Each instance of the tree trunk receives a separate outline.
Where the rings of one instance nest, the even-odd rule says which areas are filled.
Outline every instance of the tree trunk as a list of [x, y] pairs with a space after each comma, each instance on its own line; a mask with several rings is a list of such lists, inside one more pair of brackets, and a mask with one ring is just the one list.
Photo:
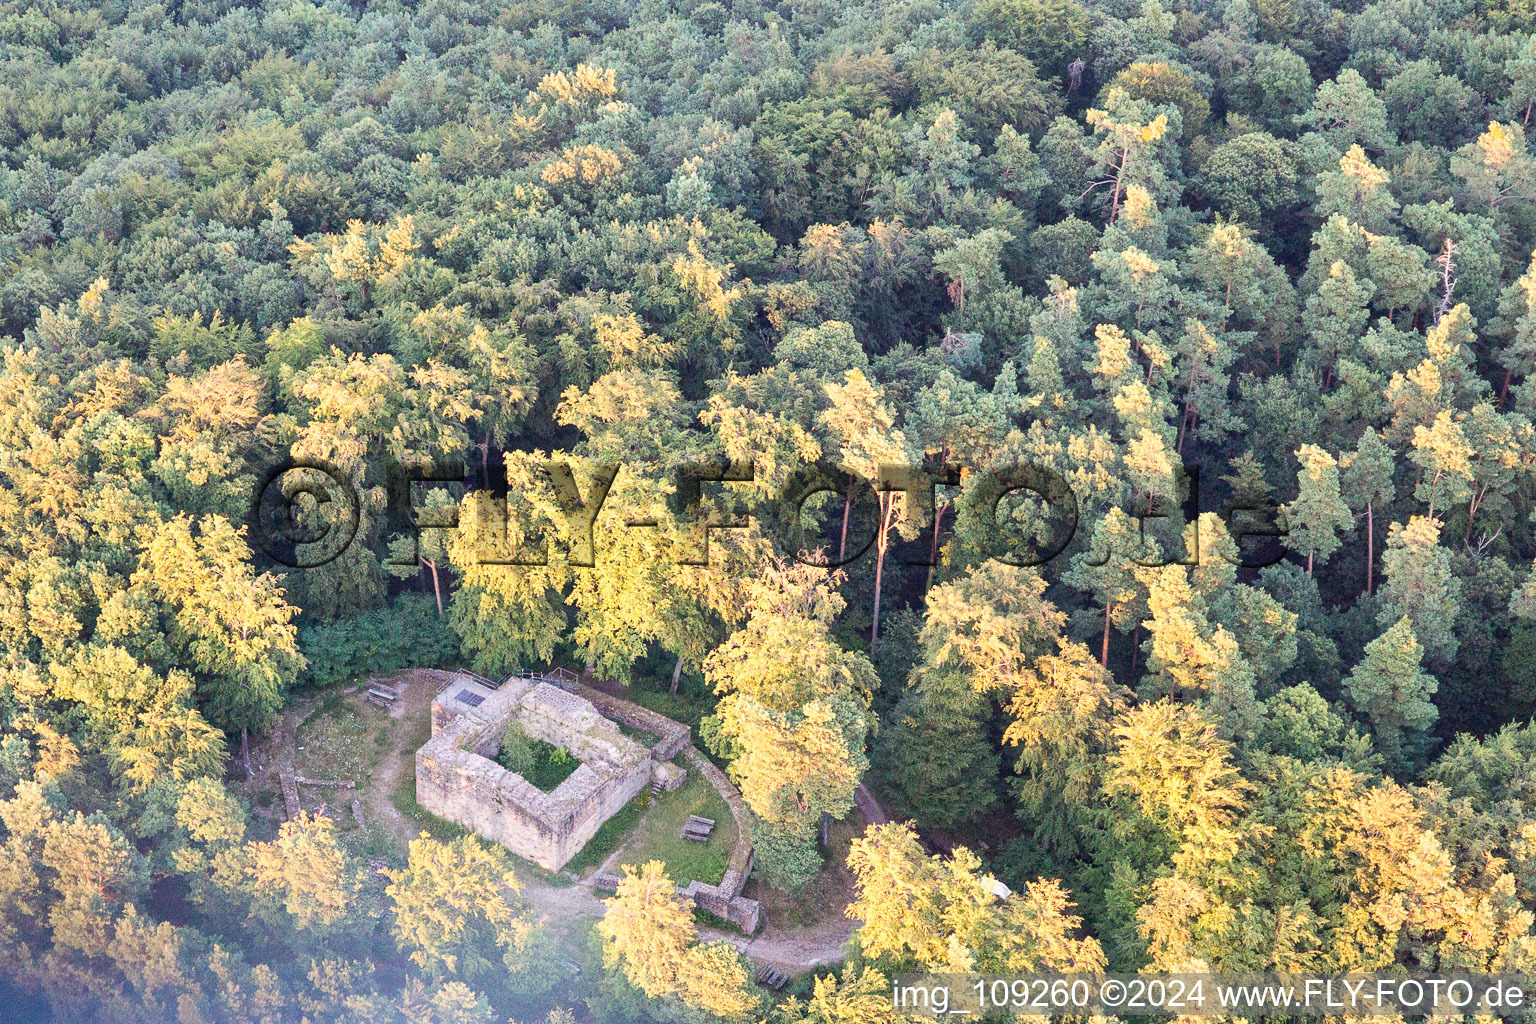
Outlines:
[[947, 504], [936, 504], [934, 522], [930, 545], [930, 553], [925, 582], [924, 591], [925, 595], [932, 584], [932, 579], [936, 566], [938, 542], [941, 529], [942, 517], [947, 508]]
[[244, 726], [241, 730], [241, 738], [242, 762], [248, 778], [254, 776], [254, 772], [251, 765], [249, 752], [248, 731]]
[[886, 492], [880, 496], [880, 522], [877, 537], [877, 562], [874, 593], [874, 604], [872, 613], [871, 654], [873, 654], [878, 640], [881, 592], [883, 577], [883, 564], [889, 542], [888, 534], [890, 525], [891, 512], [894, 506], [894, 493]]
[[1141, 628], [1138, 622], [1133, 632], [1132, 656], [1131, 667], [1131, 677], [1134, 680], [1139, 658], [1139, 640]]
[[1313, 575], [1315, 549], [1309, 549], [1307, 564], [1307, 574], [1310, 579]]
[[1106, 602], [1105, 616], [1101, 649], [1101, 665], [1107, 668], [1109, 648], [1112, 609], [1112, 605]]
[[1497, 411], [1502, 412], [1510, 385], [1512, 376], [1512, 367], [1506, 368], [1506, 374], [1501, 389], [1497, 407]]
[[1113, 226], [1117, 218], [1122, 191], [1122, 181], [1128, 159], [1128, 148], [1121, 156], [1120, 164], [1116, 171], [1111, 211], [1108, 223]]
[[422, 561], [430, 571], [436, 600], [438, 616], [440, 620], [444, 617], [444, 607], [442, 598], [438, 568], [435, 561], [423, 559]]
[[845, 497], [845, 505], [842, 518], [840, 543], [838, 561], [842, 562], [846, 555], [846, 543], [850, 516], [853, 484], [850, 482], [848, 491]]
[[1372, 502], [1367, 500], [1367, 594], [1373, 593], [1374, 553], [1373, 509]]
[[674, 695], [677, 693], [678, 688], [683, 665], [683, 657], [680, 653], [676, 660], [671, 679], [669, 692]]

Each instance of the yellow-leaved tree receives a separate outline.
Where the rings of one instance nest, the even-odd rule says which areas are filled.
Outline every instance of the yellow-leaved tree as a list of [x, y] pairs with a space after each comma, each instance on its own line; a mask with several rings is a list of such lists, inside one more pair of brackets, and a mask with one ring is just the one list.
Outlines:
[[[539, 991], [549, 986], [548, 972], [532, 969], [541, 961], [546, 948], [540, 928], [516, 899], [521, 890], [506, 852], [469, 834], [447, 843], [424, 833], [409, 845], [407, 867], [386, 872], [392, 882], [385, 888], [394, 909], [394, 933], [402, 950], [409, 950], [410, 960], [434, 977], [454, 976], [470, 980], [502, 978], [516, 991]], [[499, 951], [500, 963], [491, 959]]]
[[604, 967], [620, 967], [630, 983], [652, 998], [678, 1000], [688, 1006], [726, 1020], [747, 1020], [760, 1003], [751, 983], [746, 962], [728, 942], [700, 943], [690, 904], [678, 892], [662, 861], [649, 861], [638, 870], [626, 864], [615, 898], [605, 901], [605, 915], [595, 928], [602, 941]]

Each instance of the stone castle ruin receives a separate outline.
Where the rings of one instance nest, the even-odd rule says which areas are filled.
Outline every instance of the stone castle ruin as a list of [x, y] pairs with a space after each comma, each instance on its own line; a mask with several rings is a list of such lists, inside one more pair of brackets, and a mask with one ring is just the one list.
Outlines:
[[[647, 786], [659, 791], [673, 790], [683, 783], [686, 772], [671, 761], [682, 752], [725, 798], [740, 827], [728, 866], [719, 886], [688, 879], [678, 891], [699, 907], [751, 933], [759, 926], [759, 904], [740, 895], [751, 871], [752, 853], [744, 803], [721, 771], [692, 749], [689, 727], [614, 696], [579, 685], [570, 673], [513, 676], [500, 684], [462, 670], [439, 693], [431, 708], [431, 739], [416, 752], [416, 799], [421, 806], [550, 870], [559, 870], [591, 839], [601, 825]], [[543, 740], [568, 752], [581, 763], [573, 772], [548, 794], [495, 761], [506, 727], [515, 721], [530, 738]], [[622, 733], [618, 721], [659, 738], [648, 750]], [[599, 874], [590, 881], [595, 888], [613, 890], [619, 879]]]
[[[590, 701], [538, 677], [512, 677], [499, 686], [464, 674], [445, 688], [432, 705], [431, 738], [416, 753], [417, 802], [432, 813], [463, 826], [548, 869], [558, 870], [587, 843], [603, 823], [654, 781], [660, 789], [673, 789], [683, 781], [684, 771], [669, 762], [666, 738], [650, 751], [624, 735], [615, 722], [602, 716]], [[528, 736], [563, 749], [581, 763], [555, 790], [546, 793], [494, 760], [507, 726], [514, 720]]]

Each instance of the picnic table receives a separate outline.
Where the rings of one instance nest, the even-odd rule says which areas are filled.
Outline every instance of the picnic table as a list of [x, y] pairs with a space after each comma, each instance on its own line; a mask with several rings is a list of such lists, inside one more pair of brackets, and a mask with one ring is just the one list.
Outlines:
[[710, 819], [691, 814], [680, 832], [680, 837], [699, 842], [707, 842], [711, 836], [716, 823], [714, 819]]
[[392, 708], [399, 698], [399, 692], [397, 688], [380, 684], [372, 684], [369, 688], [365, 698], [368, 702], [387, 709]]
[[772, 966], [764, 965], [756, 974], [754, 979], [756, 983], [775, 991], [782, 989], [789, 979], [789, 975], [781, 970]]

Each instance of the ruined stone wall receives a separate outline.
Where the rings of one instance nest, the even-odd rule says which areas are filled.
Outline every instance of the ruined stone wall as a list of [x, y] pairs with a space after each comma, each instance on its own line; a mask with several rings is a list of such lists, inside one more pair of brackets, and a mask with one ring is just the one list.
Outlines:
[[[603, 823], [650, 783], [653, 763], [643, 748], [627, 739], [613, 723], [600, 717], [590, 705], [554, 688], [511, 679], [474, 709], [449, 700], [433, 704], [433, 736], [417, 753], [417, 800], [423, 807], [549, 869], [556, 871], [581, 849]], [[583, 763], [552, 792], [547, 793], [493, 761], [507, 724], [515, 719], [527, 734], [568, 750]]]
[[760, 906], [757, 901], [734, 895], [722, 887], [693, 881], [678, 891], [701, 909], [733, 924], [749, 935], [755, 933], [760, 923]]
[[[732, 895], [718, 887], [693, 880], [677, 887], [678, 894], [703, 910], [734, 925], [747, 935], [755, 933], [761, 924], [759, 903], [754, 900]], [[595, 874], [590, 881], [592, 886], [600, 891], [616, 892], [621, 881], [620, 877], [612, 874]]]
[[696, 750], [690, 748], [688, 755], [690, 762], [716, 789], [729, 806], [737, 826], [737, 834], [731, 857], [719, 887], [730, 897], [739, 897], [750, 875], [753, 859], [753, 849], [750, 836], [751, 816], [743, 798], [721, 770]]
[[569, 857], [559, 858], [563, 838], [557, 826], [545, 820], [537, 808], [543, 795], [531, 784], [480, 755], [461, 750], [429, 750], [430, 744], [417, 751], [417, 801], [438, 816], [454, 822], [553, 871]]
[[[718, 886], [694, 880], [684, 880], [678, 891], [701, 909], [733, 924], [749, 935], [760, 926], [760, 907], [758, 902], [741, 896], [752, 868], [754, 856], [750, 832], [751, 815], [739, 792], [723, 772], [689, 744], [691, 733], [686, 726], [632, 703], [582, 685], [577, 692], [602, 711], [605, 716], [664, 737], [651, 751], [654, 760], [659, 748], [669, 749], [668, 759], [681, 750], [686, 752], [689, 763], [712, 784], [729, 806], [736, 825], [736, 839], [726, 870]], [[617, 889], [618, 877], [598, 875], [593, 877], [593, 884], [600, 888]]]
[[629, 701], [623, 700], [586, 685], [580, 685], [575, 689], [577, 694], [591, 703], [606, 717], [660, 737], [650, 751], [656, 761], [668, 761], [689, 745], [691, 734], [689, 727]]

